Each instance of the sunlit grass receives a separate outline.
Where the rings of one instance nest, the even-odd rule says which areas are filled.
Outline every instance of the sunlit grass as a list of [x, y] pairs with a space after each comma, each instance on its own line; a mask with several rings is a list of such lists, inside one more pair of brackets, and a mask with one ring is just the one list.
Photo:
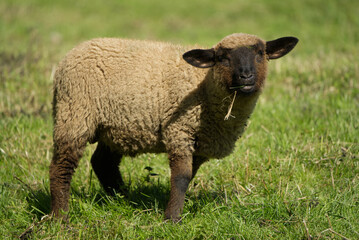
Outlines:
[[[4, 0], [0, 4], [0, 236], [10, 239], [17, 238], [29, 227], [33, 227], [30, 236], [35, 239], [236, 239], [359, 239], [359, 80], [359, 60], [357, 46], [359, 35], [358, 1], [291, 1], [283, 2], [259, 0], [253, 1], [163, 1], [91, 1], [59, 1], [55, 3], [38, 0]], [[267, 83], [246, 132], [238, 143], [233, 154], [221, 160], [214, 159], [203, 165], [189, 188], [184, 209], [182, 224], [163, 223], [163, 215], [169, 192], [169, 169], [166, 155], [144, 154], [134, 158], [124, 157], [121, 167], [124, 179], [130, 190], [128, 198], [120, 196], [112, 198], [105, 195], [90, 166], [90, 158], [95, 146], [88, 146], [73, 179], [68, 224], [40, 219], [50, 211], [48, 168], [52, 155], [52, 121], [51, 117], [52, 75], [57, 63], [73, 46], [86, 39], [105, 36], [150, 39], [186, 44], [212, 45], [229, 33], [246, 32], [256, 34], [266, 39], [292, 35], [300, 39], [299, 45], [289, 56], [270, 62]]]

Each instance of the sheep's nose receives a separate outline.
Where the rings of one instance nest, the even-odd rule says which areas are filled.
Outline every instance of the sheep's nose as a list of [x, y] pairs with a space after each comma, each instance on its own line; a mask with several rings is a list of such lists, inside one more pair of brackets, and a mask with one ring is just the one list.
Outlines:
[[248, 73], [241, 73], [239, 76], [240, 79], [239, 80], [242, 84], [247, 85], [251, 85], [255, 84], [255, 74], [251, 72], [246, 72]]
[[250, 66], [241, 66], [243, 67], [239, 68], [239, 77], [241, 80], [248, 81], [254, 80], [254, 77], [255, 73], [254, 75], [255, 70]]
[[241, 73], [240, 76], [241, 79], [246, 80], [252, 80], [254, 78], [254, 74], [252, 73]]

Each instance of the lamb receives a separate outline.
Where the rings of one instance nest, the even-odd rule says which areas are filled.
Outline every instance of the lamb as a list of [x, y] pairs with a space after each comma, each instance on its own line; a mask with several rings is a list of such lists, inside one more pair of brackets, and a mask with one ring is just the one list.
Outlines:
[[202, 164], [211, 158], [223, 158], [233, 151], [235, 143], [244, 131], [248, 119], [253, 111], [266, 79], [268, 60], [280, 58], [292, 50], [299, 40], [294, 37], [285, 37], [270, 41], [264, 41], [256, 36], [242, 33], [236, 33], [226, 37], [212, 48], [206, 49], [195, 49], [167, 43], [109, 38], [96, 39], [85, 42], [71, 50], [60, 63], [55, 74], [54, 83], [53, 109], [54, 127], [53, 133], [54, 151], [50, 169], [50, 184], [52, 213], [59, 218], [68, 210], [69, 193], [71, 179], [85, 148], [87, 143], [98, 143], [91, 159], [93, 169], [103, 187], [109, 194], [126, 192], [119, 168], [122, 156], [151, 152], [168, 154], [171, 173], [170, 181], [171, 185], [169, 201], [165, 211], [165, 218], [175, 222], [179, 221], [184, 204], [185, 194], [189, 184]]

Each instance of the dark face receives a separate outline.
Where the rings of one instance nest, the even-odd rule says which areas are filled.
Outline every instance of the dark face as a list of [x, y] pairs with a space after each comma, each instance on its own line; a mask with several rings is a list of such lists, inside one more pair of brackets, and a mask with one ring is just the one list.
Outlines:
[[216, 53], [216, 61], [220, 66], [225, 68], [225, 71], [229, 71], [230, 79], [227, 83], [229, 91], [239, 91], [243, 93], [251, 93], [259, 90], [260, 85], [257, 81], [262, 81], [260, 67], [266, 59], [265, 58], [265, 47], [263, 43], [259, 42], [260, 43], [250, 46], [245, 46], [234, 49], [227, 49], [219, 48]]
[[[183, 57], [186, 62], [198, 68], [212, 68], [216, 74], [216, 79], [225, 85], [228, 91], [237, 91], [243, 94], [249, 94], [254, 93], [260, 90], [266, 77], [267, 67], [267, 60], [280, 58], [288, 53], [296, 46], [298, 39], [294, 37], [284, 37], [269, 41], [263, 41], [259, 39], [257, 41], [249, 40], [254, 44], [245, 46], [240, 45], [234, 48], [227, 48], [224, 46], [233, 46], [233, 44], [217, 44], [218, 48], [204, 49], [194, 49], [184, 53]], [[230, 35], [227, 40], [233, 40], [240, 37], [242, 35]], [[243, 35], [246, 40], [248, 36]], [[247, 41], [238, 41], [242, 43]]]

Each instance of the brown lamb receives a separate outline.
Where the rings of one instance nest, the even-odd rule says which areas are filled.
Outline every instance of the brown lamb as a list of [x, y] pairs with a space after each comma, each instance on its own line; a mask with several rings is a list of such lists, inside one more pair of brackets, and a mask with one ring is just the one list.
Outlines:
[[52, 213], [56, 216], [64, 216], [62, 211], [67, 212], [71, 179], [85, 148], [87, 143], [99, 143], [91, 159], [92, 167], [103, 187], [108, 193], [123, 192], [124, 184], [118, 167], [124, 154], [132, 156], [141, 153], [168, 153], [171, 174], [171, 186], [169, 203], [165, 211], [165, 219], [178, 221], [183, 208], [185, 195], [189, 183], [201, 165], [210, 158], [222, 158], [232, 153], [236, 142], [243, 132], [260, 94], [266, 77], [268, 60], [279, 58], [291, 51], [299, 40], [291, 36], [270, 41], [265, 41], [253, 35], [238, 33], [227, 36], [211, 49], [195, 49], [166, 43], [108, 38], [90, 40], [81, 44], [70, 51], [58, 66], [54, 80], [53, 114], [54, 120], [54, 153], [50, 168], [50, 185], [52, 205]]

